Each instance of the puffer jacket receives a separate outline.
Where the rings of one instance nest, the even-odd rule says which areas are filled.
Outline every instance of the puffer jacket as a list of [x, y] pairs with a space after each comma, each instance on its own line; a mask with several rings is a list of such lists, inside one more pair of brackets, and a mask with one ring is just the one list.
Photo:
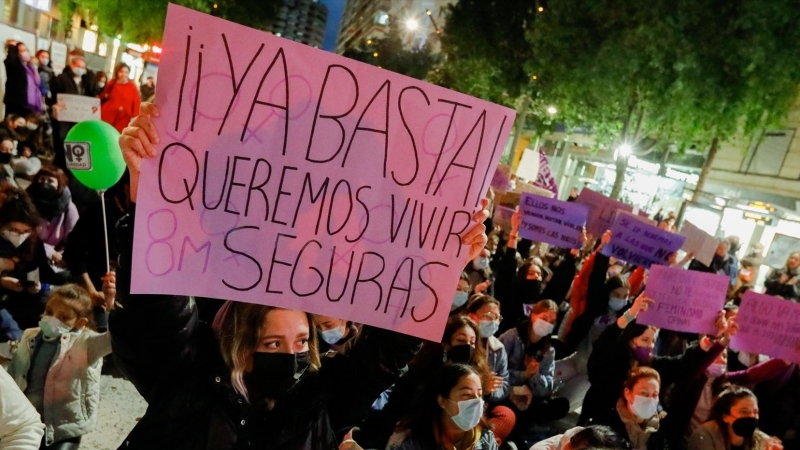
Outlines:
[[133, 215], [123, 218], [117, 226], [120, 267], [117, 273], [117, 302], [122, 305], [111, 313], [109, 323], [115, 361], [148, 403], [148, 410], [119, 448], [128, 450], [191, 449], [225, 450], [253, 448], [264, 449], [336, 449], [338, 445], [337, 433], [350, 427], [368, 414], [371, 405], [378, 395], [392, 384], [419, 349], [421, 340], [388, 331], [367, 327], [339, 353], [325, 358], [319, 371], [306, 373], [293, 393], [279, 400], [271, 410], [253, 408], [231, 385], [230, 374], [221, 356], [218, 343], [208, 324], [199, 321], [195, 302], [191, 297], [130, 294]]
[[[111, 354], [111, 340], [107, 333], [100, 334], [84, 328], [78, 331], [63, 334], [55, 358], [48, 371], [45, 383], [43, 421], [45, 425], [45, 441], [47, 445], [67, 439], [81, 436], [93, 430], [96, 424], [100, 393], [100, 379], [103, 356]], [[41, 341], [39, 328], [33, 328], [25, 331], [10, 365], [8, 371], [23, 393], [27, 387], [27, 378], [35, 348]]]

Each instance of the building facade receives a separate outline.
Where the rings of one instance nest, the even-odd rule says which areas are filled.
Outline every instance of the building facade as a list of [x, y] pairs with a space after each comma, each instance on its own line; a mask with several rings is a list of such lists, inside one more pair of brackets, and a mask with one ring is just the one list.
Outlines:
[[285, 0], [279, 10], [277, 19], [271, 30], [275, 35], [318, 48], [322, 46], [328, 15], [328, 9], [317, 0]]
[[364, 50], [374, 41], [385, 36], [391, 26], [398, 26], [405, 43], [409, 47], [420, 47], [430, 42], [437, 49], [436, 40], [444, 25], [447, 7], [457, 0], [348, 0], [344, 10], [336, 47], [336, 53], [342, 54], [349, 50]]

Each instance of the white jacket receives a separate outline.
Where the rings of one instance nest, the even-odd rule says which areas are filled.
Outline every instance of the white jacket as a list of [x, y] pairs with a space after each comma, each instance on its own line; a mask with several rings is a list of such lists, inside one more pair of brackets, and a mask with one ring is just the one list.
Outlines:
[[[43, 420], [45, 424], [45, 441], [48, 446], [65, 439], [81, 436], [91, 431], [95, 426], [100, 393], [99, 384], [103, 357], [111, 353], [111, 339], [108, 333], [99, 334], [84, 328], [78, 331], [62, 335], [60, 345], [54, 361], [51, 365], [45, 380]], [[25, 331], [8, 371], [23, 393], [27, 387], [27, 377], [39, 328], [33, 328]]]
[[38, 450], [44, 433], [44, 427], [38, 413], [15, 383], [11, 376], [0, 366], [0, 450]]

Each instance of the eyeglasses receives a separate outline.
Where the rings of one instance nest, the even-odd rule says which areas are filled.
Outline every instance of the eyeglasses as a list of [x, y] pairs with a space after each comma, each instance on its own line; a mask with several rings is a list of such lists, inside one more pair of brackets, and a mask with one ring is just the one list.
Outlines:
[[486, 312], [482, 317], [489, 320], [496, 321], [501, 321], [503, 320], [503, 316], [490, 312]]

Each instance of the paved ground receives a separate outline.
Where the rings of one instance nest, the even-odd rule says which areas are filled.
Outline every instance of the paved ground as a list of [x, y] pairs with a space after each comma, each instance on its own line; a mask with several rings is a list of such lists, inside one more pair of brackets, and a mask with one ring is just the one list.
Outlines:
[[146, 403], [136, 391], [132, 384], [126, 380], [108, 375], [103, 375], [101, 381], [101, 394], [97, 425], [94, 431], [83, 437], [80, 450], [116, 450], [136, 423], [137, 419], [142, 417], [146, 409]]

